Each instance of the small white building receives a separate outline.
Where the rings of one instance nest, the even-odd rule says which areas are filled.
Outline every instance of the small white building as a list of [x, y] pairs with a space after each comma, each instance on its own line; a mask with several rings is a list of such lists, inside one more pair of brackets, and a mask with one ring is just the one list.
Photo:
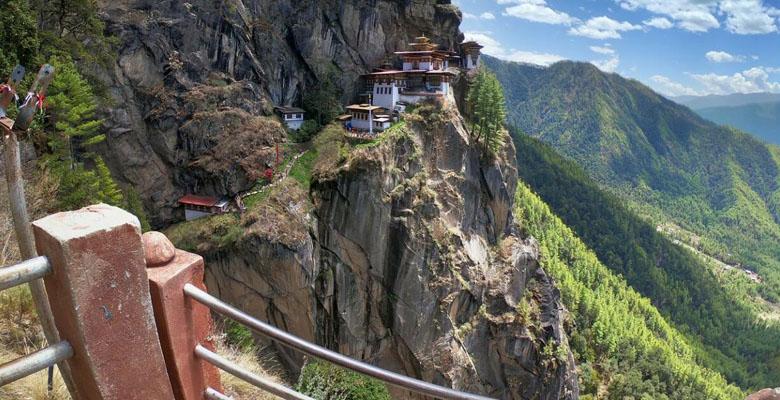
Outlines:
[[275, 107], [274, 110], [280, 117], [287, 127], [292, 130], [299, 130], [304, 122], [304, 110], [300, 108], [292, 107]]
[[355, 104], [346, 107], [347, 112], [350, 114], [351, 118], [348, 123], [351, 128], [356, 130], [369, 131], [373, 123], [373, 130], [381, 131], [390, 127], [392, 120], [387, 114], [387, 109], [383, 107], [376, 105], [371, 106], [367, 104]]
[[194, 220], [208, 215], [224, 213], [228, 211], [229, 200], [216, 198], [207, 196], [199, 196], [190, 194], [180, 198], [177, 202], [183, 205], [185, 210], [185, 217], [186, 221]]
[[466, 69], [470, 71], [479, 68], [480, 64], [480, 60], [481, 50], [484, 46], [479, 45], [476, 41], [468, 41], [460, 44], [463, 56], [462, 61], [462, 68]]

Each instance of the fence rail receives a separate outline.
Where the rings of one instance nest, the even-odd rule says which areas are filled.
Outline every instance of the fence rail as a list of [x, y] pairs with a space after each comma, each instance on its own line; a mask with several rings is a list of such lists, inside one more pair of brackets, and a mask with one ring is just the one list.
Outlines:
[[315, 400], [310, 397], [299, 393], [284, 386], [266, 379], [239, 366], [198, 344], [195, 349], [196, 355], [200, 358], [235, 376], [285, 400]]
[[[308, 355], [377, 379], [391, 385], [425, 395], [447, 400], [495, 400], [484, 396], [466, 393], [436, 385], [382, 369], [356, 360], [311, 343], [261, 321], [235, 308], [191, 284], [187, 284], [183, 287], [185, 294], [215, 311], [234, 320], [267, 337], [293, 349]], [[217, 355], [199, 346], [202, 350], [196, 350], [208, 356], [203, 349], [214, 355]], [[309, 399], [305, 397], [290, 397], [294, 399]], [[241, 370], [242, 374], [249, 371]], [[218, 367], [222, 367], [215, 363]]]
[[[44, 369], [73, 356], [73, 347], [66, 341], [62, 341], [15, 360], [0, 365], [0, 387]], [[51, 266], [46, 256], [40, 256], [9, 266], [0, 268], [0, 291], [24, 284], [48, 275], [51, 271]]]
[[49, 346], [28, 355], [6, 363], [0, 366], [0, 387], [20, 379], [47, 368], [59, 362], [67, 359], [73, 356], [73, 349], [67, 341], [62, 341], [54, 345]]
[[0, 291], [24, 284], [47, 275], [51, 272], [51, 266], [46, 256], [40, 256], [19, 263], [11, 266], [0, 268]]

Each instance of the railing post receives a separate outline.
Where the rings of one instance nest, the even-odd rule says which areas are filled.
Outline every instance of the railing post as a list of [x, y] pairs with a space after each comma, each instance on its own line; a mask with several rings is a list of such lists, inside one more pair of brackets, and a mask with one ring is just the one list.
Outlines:
[[173, 245], [161, 232], [148, 232], [143, 235], [152, 301], [162, 347], [176, 400], [204, 400], [206, 389], [210, 387], [221, 392], [219, 371], [211, 364], [196, 357], [195, 352], [196, 346], [201, 345], [214, 350], [209, 338], [214, 329], [210, 309], [184, 294], [185, 284], [193, 284], [204, 291], [204, 262], [201, 256], [176, 249]]
[[38, 251], [49, 258], [53, 273], [44, 278], [56, 324], [62, 339], [70, 341], [75, 355], [67, 361], [80, 398], [106, 400], [171, 400], [173, 395], [157, 333], [150, 295], [139, 222], [136, 217], [118, 208], [102, 204], [87, 207], [77, 211], [54, 214], [32, 223]]

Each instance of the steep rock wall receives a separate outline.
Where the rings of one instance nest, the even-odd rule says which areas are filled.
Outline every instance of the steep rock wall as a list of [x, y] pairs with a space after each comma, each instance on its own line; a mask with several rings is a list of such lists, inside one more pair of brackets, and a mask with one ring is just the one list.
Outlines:
[[[538, 264], [538, 244], [517, 232], [512, 213], [517, 178], [512, 141], [508, 137], [496, 160], [482, 162], [452, 101], [443, 107], [427, 104], [410, 117], [406, 125], [374, 146], [358, 148], [331, 168], [316, 169], [309, 206], [287, 199], [289, 219], [311, 219], [294, 232], [275, 237], [269, 229], [241, 242], [237, 248], [208, 256], [208, 288], [216, 294], [289, 331], [353, 357], [418, 378], [467, 391], [508, 399], [578, 399], [578, 389], [575, 369], [564, 328], [568, 318], [553, 282]], [[281, 348], [276, 348], [293, 371], [302, 364], [302, 357]], [[400, 398], [415, 398], [410, 393], [394, 392]]]
[[[231, 163], [224, 173], [214, 174], [203, 167], [203, 156], [212, 153], [219, 140], [198, 140], [193, 134], [216, 136], [258, 132], [263, 141], [254, 148], [263, 149], [285, 135], [281, 129], [258, 129], [251, 120], [226, 128], [222, 124], [225, 115], [241, 110], [255, 117], [270, 114], [274, 105], [298, 105], [307, 87], [331, 74], [346, 102], [356, 94], [359, 75], [380, 64], [386, 54], [406, 46], [412, 38], [424, 33], [442, 45], [452, 48], [463, 38], [458, 29], [461, 17], [456, 7], [443, 0], [379, 0], [375, 1], [297, 0], [232, 0], [219, 2], [202, 0], [118, 0], [99, 2], [109, 32], [120, 40], [119, 58], [114, 69], [99, 73], [109, 90], [111, 103], [102, 108], [108, 131], [107, 141], [98, 149], [118, 179], [135, 186], [157, 225], [164, 225], [175, 219], [171, 209], [176, 199], [187, 192], [215, 195], [231, 195], [252, 186], [251, 171], [228, 159], [217, 159], [216, 163]], [[206, 121], [202, 126], [216, 132], [193, 132], [182, 128], [195, 118]], [[263, 159], [271, 159], [270, 153], [264, 153]]]

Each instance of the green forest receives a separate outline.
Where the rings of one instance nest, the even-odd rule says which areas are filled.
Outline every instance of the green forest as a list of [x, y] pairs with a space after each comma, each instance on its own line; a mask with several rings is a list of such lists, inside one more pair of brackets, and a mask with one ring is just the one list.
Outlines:
[[576, 162], [602, 187], [630, 205], [640, 216], [656, 225], [674, 223], [683, 230], [681, 239], [689, 238], [686, 244], [731, 266], [758, 273], [761, 281], [756, 284], [743, 284], [742, 296], [751, 296], [757, 309], [768, 303], [780, 304], [780, 172], [780, 149], [733, 128], [719, 126], [703, 119], [694, 112], [659, 95], [638, 81], [626, 79], [616, 74], [606, 74], [587, 63], [561, 62], [545, 68], [500, 61], [486, 56], [486, 62], [495, 72], [503, 86], [507, 100], [510, 123], [551, 146], [562, 155]]
[[[746, 301], [742, 301], [717, 282], [717, 276], [690, 251], [675, 244], [627, 207], [616, 197], [600, 189], [577, 164], [565, 159], [540, 141], [515, 130], [513, 134], [516, 143], [518, 166], [521, 178], [550, 208], [595, 254], [593, 261], [603, 265], [649, 301], [684, 338], [695, 357], [696, 363], [718, 372], [729, 381], [745, 389], [772, 385], [780, 379], [779, 369], [780, 329], [758, 318]], [[562, 242], [556, 246], [555, 255], [561, 251], [574, 252], [565, 245], [571, 240], [556, 238]], [[543, 242], [551, 240], [530, 225], [529, 231]], [[570, 256], [560, 258], [572, 269], [579, 264]], [[564, 299], [571, 294], [564, 282], [560, 282]], [[577, 314], [581, 306], [575, 302], [566, 304]], [[592, 329], [594, 322], [587, 320], [579, 327]]]
[[630, 288], [623, 278], [609, 270], [598, 259], [528, 186], [521, 181], [516, 196], [516, 217], [521, 226], [538, 240], [541, 246], [542, 266], [553, 277], [561, 290], [563, 302], [573, 316], [575, 329], [570, 334], [570, 345], [580, 369], [581, 399], [604, 398], [600, 395], [606, 390], [610, 399], [634, 398], [639, 399], [740, 399], [745, 396], [740, 389], [727, 383], [721, 375], [699, 365], [695, 352], [683, 336], [667, 322], [649, 300]]

